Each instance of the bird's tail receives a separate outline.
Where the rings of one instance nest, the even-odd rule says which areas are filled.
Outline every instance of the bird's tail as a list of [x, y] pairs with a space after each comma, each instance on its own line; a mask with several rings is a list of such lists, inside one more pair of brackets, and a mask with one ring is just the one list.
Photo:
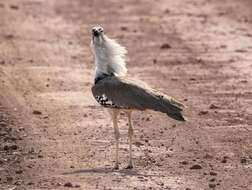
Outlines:
[[181, 103], [173, 98], [161, 93], [156, 91], [155, 94], [155, 95], [157, 99], [158, 104], [156, 104], [156, 110], [165, 113], [170, 117], [176, 120], [181, 121], [186, 121], [186, 119], [183, 115], [182, 113], [183, 109], [185, 106]]
[[169, 113], [171, 112], [166, 112], [167, 115], [172, 118], [179, 121], [186, 121], [186, 119], [182, 114], [181, 112]]

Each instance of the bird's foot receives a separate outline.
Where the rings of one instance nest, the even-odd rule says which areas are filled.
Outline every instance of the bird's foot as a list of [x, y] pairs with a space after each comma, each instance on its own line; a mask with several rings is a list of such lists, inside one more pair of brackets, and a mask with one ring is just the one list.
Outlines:
[[114, 165], [113, 170], [119, 170], [119, 164], [115, 164], [115, 167]]
[[124, 169], [133, 169], [133, 164], [131, 163], [129, 163], [127, 167]]

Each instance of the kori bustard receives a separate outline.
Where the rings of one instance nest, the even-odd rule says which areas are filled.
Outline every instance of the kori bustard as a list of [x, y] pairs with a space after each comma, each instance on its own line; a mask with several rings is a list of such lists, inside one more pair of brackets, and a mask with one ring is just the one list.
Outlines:
[[128, 118], [129, 130], [128, 128], [129, 146], [129, 154], [130, 158], [129, 162], [128, 169], [133, 168], [132, 153], [132, 140], [133, 132], [132, 119], [131, 117], [132, 111], [139, 110], [153, 110], [165, 113], [170, 117], [176, 120], [185, 121], [185, 119], [182, 114], [183, 104], [172, 98], [156, 90], [151, 88], [143, 82], [130, 79], [126, 77], [127, 70], [124, 57], [127, 52], [125, 48], [112, 39], [106, 36], [102, 27], [98, 26], [94, 26], [91, 31], [92, 35], [91, 46], [95, 59], [95, 73], [94, 84], [92, 87], [92, 92], [94, 97], [99, 104], [110, 110], [114, 128], [116, 143], [115, 165], [114, 170], [119, 168], [118, 152], [119, 148], [119, 139], [118, 116], [120, 111], [125, 111]]

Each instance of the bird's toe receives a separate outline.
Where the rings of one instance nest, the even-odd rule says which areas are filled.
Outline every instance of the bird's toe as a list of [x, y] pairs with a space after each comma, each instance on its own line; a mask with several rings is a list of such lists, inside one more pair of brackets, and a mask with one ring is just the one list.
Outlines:
[[119, 170], [119, 165], [117, 163], [113, 168], [113, 170]]
[[129, 164], [125, 169], [133, 169], [133, 164]]

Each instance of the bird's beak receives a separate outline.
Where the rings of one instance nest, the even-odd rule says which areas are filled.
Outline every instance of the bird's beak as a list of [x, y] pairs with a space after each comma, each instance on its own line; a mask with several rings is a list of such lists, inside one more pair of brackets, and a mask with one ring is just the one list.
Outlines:
[[94, 29], [92, 31], [92, 38], [93, 42], [98, 41], [99, 41], [99, 37], [100, 35], [99, 31], [98, 31]]
[[92, 30], [92, 33], [93, 37], [98, 37], [99, 36], [99, 32], [96, 30]]
[[101, 33], [95, 34], [97, 33], [93, 34], [92, 35], [92, 40], [95, 45], [101, 45], [103, 41], [102, 34]]

